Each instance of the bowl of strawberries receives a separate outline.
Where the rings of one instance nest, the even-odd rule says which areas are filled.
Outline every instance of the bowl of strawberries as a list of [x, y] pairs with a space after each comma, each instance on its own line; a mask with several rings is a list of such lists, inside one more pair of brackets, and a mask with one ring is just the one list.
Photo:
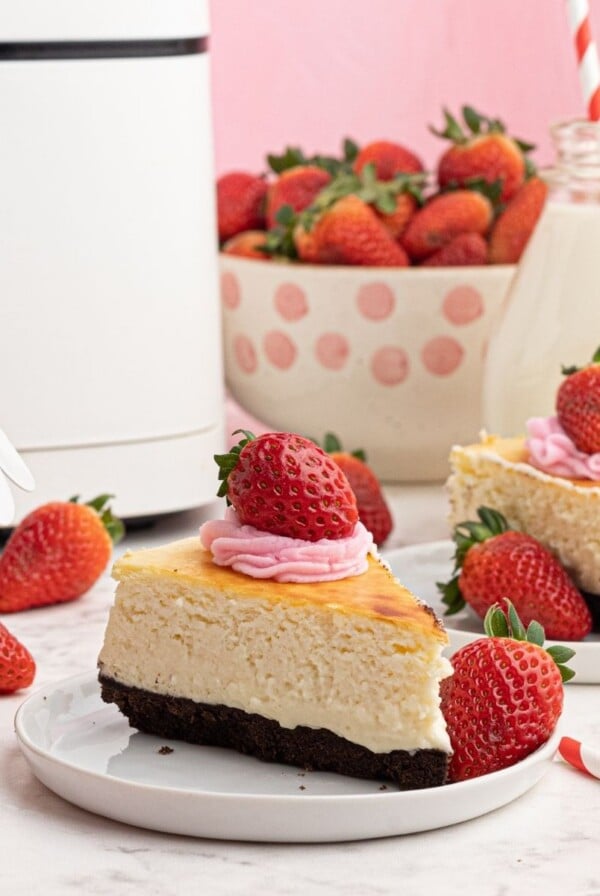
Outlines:
[[299, 148], [268, 156], [269, 175], [235, 171], [219, 177], [217, 188], [225, 372], [228, 389], [243, 408], [272, 428], [314, 434], [335, 430], [345, 444], [361, 444], [378, 476], [388, 481], [438, 480], [446, 476], [449, 446], [475, 440], [481, 425], [481, 388], [487, 343], [495, 328], [517, 264], [545, 203], [546, 188], [528, 156], [532, 146], [509, 136], [503, 124], [463, 106], [462, 123], [445, 111], [445, 127], [437, 133], [449, 142], [433, 172], [426, 172], [419, 156], [400, 143], [382, 139], [360, 147], [346, 139], [339, 156], [306, 155]]

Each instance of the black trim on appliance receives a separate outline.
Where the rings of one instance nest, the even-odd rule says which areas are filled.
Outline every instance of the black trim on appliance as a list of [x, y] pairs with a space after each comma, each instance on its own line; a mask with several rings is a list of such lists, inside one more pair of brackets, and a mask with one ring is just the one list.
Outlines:
[[200, 54], [208, 51], [208, 37], [191, 37], [193, 38], [170, 39], [116, 40], [29, 42], [0, 42], [0, 61], [23, 61], [70, 60], [178, 56]]

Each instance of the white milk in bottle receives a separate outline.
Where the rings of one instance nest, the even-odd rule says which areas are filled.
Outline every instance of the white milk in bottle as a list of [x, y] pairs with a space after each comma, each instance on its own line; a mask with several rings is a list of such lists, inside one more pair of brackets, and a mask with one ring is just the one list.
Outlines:
[[483, 384], [483, 423], [488, 432], [507, 436], [523, 434], [528, 417], [554, 414], [555, 395], [562, 378], [561, 367], [587, 364], [600, 344], [600, 123], [568, 122], [554, 126], [551, 130], [557, 153], [556, 167], [542, 174], [549, 187], [548, 200], [521, 260], [507, 298], [504, 315], [489, 346]]

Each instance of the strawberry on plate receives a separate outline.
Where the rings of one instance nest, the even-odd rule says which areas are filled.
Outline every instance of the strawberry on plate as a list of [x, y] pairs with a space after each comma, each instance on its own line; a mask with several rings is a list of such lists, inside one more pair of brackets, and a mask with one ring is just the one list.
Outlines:
[[241, 523], [270, 533], [313, 542], [323, 538], [338, 539], [350, 536], [359, 518], [356, 499], [348, 481], [341, 469], [330, 456], [312, 441], [292, 433], [282, 432], [266, 433], [257, 437], [245, 430], [238, 430], [244, 437], [228, 453], [216, 456], [221, 484], [218, 495], [227, 499], [228, 504], [233, 506]]
[[556, 399], [556, 410], [559, 423], [578, 449], [585, 454], [594, 454], [600, 451], [600, 347], [594, 355], [591, 363], [582, 368], [562, 368], [565, 378], [558, 389]]
[[456, 546], [454, 575], [448, 583], [438, 583], [448, 615], [458, 612], [466, 603], [483, 619], [490, 607], [509, 595], [525, 626], [535, 619], [543, 626], [549, 638], [573, 641], [582, 640], [592, 629], [592, 620], [590, 611], [583, 597], [553, 554], [532, 536], [510, 529], [506, 520], [499, 512], [483, 506], [477, 510], [479, 521], [464, 521], [455, 527], [454, 538]]
[[111, 495], [102, 495], [87, 504], [79, 504], [77, 497], [68, 502], [53, 502], [40, 506], [27, 515], [13, 531], [0, 557], [0, 612], [12, 612], [75, 600], [93, 585], [105, 569], [111, 556], [113, 544], [121, 538], [124, 530], [121, 521], [114, 517], [108, 504]]
[[333, 433], [327, 433], [324, 440], [323, 446], [343, 471], [356, 497], [359, 519], [371, 534], [375, 543], [381, 547], [393, 529], [393, 520], [389, 506], [382, 491], [378, 478], [367, 463], [365, 454], [361, 449], [350, 453], [343, 450], [339, 440]]
[[467, 133], [455, 117], [444, 109], [445, 126], [442, 132], [431, 128], [435, 135], [449, 139], [452, 144], [440, 157], [438, 165], [438, 182], [441, 189], [451, 185], [468, 187], [472, 180], [481, 179], [490, 184], [497, 182], [501, 183], [501, 200], [508, 201], [524, 183], [528, 169], [526, 153], [533, 149], [532, 145], [508, 136], [503, 122], [482, 115], [469, 106], [464, 106], [462, 111]]
[[544, 629], [535, 621], [525, 629], [510, 601], [506, 598], [507, 614], [495, 605], [490, 608], [485, 619], [486, 637], [478, 639], [459, 649], [451, 658], [454, 673], [440, 683], [441, 710], [445, 718], [453, 752], [449, 767], [450, 783], [470, 779], [514, 765], [544, 744], [551, 736], [562, 712], [564, 695], [563, 684], [575, 674], [564, 665], [574, 654], [573, 650], [557, 645], [544, 650]]
[[4, 625], [0, 624], [0, 694], [8, 694], [30, 686], [34, 680], [36, 669], [35, 662], [27, 649]]

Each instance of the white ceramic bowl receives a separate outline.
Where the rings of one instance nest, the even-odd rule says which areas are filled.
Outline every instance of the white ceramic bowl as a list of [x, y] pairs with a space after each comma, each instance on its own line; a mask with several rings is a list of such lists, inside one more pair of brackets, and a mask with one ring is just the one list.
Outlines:
[[319, 266], [271, 262], [220, 255], [225, 371], [228, 388], [240, 405], [272, 429], [294, 431], [321, 440], [326, 432], [335, 432], [348, 450], [363, 448], [377, 474], [386, 481], [422, 481], [443, 479], [448, 473], [447, 457], [452, 444], [476, 440], [481, 426], [481, 386], [486, 348], [516, 267], [504, 266], [405, 269]]

